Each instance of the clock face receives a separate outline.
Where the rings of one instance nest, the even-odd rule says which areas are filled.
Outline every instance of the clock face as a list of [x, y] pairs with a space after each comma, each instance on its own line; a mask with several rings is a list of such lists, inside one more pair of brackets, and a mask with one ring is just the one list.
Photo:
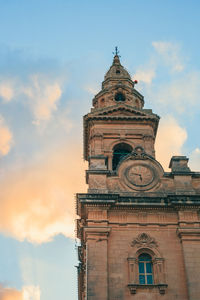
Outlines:
[[126, 173], [126, 177], [129, 182], [137, 187], [144, 187], [150, 185], [153, 181], [155, 177], [155, 175], [153, 169], [147, 165], [137, 163], [139, 164], [134, 164], [134, 165], [129, 167]]

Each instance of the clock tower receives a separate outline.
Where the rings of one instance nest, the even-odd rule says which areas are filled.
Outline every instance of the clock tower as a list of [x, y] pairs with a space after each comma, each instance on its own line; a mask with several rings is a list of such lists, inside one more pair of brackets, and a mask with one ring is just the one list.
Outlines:
[[77, 235], [80, 240], [78, 251], [80, 263], [78, 269], [78, 278], [79, 300], [130, 300], [161, 299], [198, 300], [200, 292], [200, 280], [198, 279], [200, 271], [200, 220], [199, 216], [200, 198], [200, 173], [191, 172], [188, 166], [188, 159], [184, 156], [173, 156], [170, 163], [171, 172], [165, 172], [160, 164], [156, 159], [154, 146], [159, 120], [159, 116], [153, 113], [151, 109], [144, 109], [144, 98], [135, 88], [137, 81], [132, 79], [127, 71], [121, 64], [117, 49], [112, 64], [104, 78], [101, 91], [94, 97], [91, 112], [84, 116], [84, 157], [88, 162], [88, 169], [86, 173], [86, 181], [88, 185], [88, 194], [77, 194]]

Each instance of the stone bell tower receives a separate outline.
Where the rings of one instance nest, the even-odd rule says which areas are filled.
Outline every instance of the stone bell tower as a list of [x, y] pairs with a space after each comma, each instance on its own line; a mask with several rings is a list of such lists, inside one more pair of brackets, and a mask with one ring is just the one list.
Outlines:
[[200, 200], [200, 173], [192, 172], [188, 166], [188, 159], [184, 156], [173, 156], [170, 163], [171, 172], [165, 172], [160, 164], [155, 158], [154, 146], [159, 118], [151, 109], [144, 109], [144, 98], [134, 87], [137, 82], [132, 80], [129, 74], [121, 64], [116, 50], [113, 62], [104, 79], [101, 91], [94, 97], [91, 112], [84, 116], [84, 158], [89, 162], [89, 167], [86, 173], [86, 181], [88, 185], [88, 193], [82, 194], [77, 194], [77, 235], [80, 240], [78, 251], [80, 263], [78, 269], [78, 278], [79, 300], [146, 300], [170, 300], [174, 299], [183, 300], [200, 300], [200, 220], [199, 216]]

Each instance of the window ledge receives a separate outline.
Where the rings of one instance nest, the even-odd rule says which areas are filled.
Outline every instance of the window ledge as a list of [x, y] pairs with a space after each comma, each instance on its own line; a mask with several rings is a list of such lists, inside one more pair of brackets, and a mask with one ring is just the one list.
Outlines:
[[149, 289], [158, 288], [160, 293], [161, 294], [165, 294], [166, 288], [169, 286], [166, 284], [128, 284], [129, 289], [131, 293], [132, 294], [136, 294], [137, 289]]

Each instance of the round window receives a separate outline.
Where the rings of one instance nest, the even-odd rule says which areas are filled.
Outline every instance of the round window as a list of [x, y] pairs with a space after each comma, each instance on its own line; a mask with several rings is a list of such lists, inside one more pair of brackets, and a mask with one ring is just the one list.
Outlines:
[[115, 96], [115, 100], [118, 101], [125, 101], [126, 99], [124, 95], [125, 94], [119, 93], [118, 92]]

